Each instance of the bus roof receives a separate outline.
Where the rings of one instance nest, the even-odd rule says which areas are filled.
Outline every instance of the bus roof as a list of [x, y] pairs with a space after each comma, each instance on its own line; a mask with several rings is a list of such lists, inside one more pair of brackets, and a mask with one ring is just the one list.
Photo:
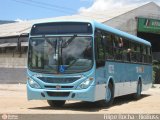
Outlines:
[[43, 22], [37, 23], [36, 24], [46, 23], [59, 22], [86, 22], [91, 23], [94, 29], [97, 28], [110, 32], [120, 36], [123, 37], [130, 39], [137, 42], [145, 44], [151, 46], [151, 43], [143, 39], [138, 37], [122, 31], [106, 25], [102, 23], [96, 22], [98, 21], [90, 20], [80, 20], [74, 19], [76, 20], [55, 20]]

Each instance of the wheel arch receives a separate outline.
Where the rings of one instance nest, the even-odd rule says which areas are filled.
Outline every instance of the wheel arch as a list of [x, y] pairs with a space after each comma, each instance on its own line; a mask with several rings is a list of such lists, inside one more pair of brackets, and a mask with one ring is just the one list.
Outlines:
[[137, 85], [140, 81], [141, 85], [143, 84], [143, 80], [141, 75], [138, 76]]
[[108, 86], [110, 82], [113, 86], [113, 90], [114, 92], [112, 93], [115, 93], [115, 82], [113, 77], [111, 76], [110, 75], [107, 81], [107, 86]]

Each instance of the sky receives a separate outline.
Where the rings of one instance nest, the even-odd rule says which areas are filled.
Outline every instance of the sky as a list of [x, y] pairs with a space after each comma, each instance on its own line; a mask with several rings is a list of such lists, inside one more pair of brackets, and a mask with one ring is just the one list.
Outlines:
[[81, 12], [85, 12], [98, 11], [110, 10], [126, 7], [137, 6], [146, 4], [150, 2], [154, 2], [159, 5], [160, 5], [160, 0], [94, 0], [92, 5], [91, 6], [87, 8], [88, 7], [82, 7], [78, 10]]
[[71, 15], [76, 14], [89, 12], [100, 11], [116, 9], [124, 7], [132, 6], [137, 5], [142, 5], [149, 2], [154, 2], [160, 5], [160, 0], [1, 0], [0, 7], [0, 20], [15, 20], [19, 21], [24, 20], [30, 20], [37, 19], [54, 17]]
[[19, 19], [24, 20], [28, 20], [44, 18], [54, 17], [59, 16], [70, 15], [78, 13], [78, 9], [82, 7], [87, 7], [91, 6], [93, 1], [91, 0], [1, 0], [0, 3], [0, 20], [15, 20]]

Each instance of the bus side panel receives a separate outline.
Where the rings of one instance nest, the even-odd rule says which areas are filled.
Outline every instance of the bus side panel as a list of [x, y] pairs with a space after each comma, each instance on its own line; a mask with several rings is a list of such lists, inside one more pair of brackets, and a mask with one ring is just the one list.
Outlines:
[[105, 70], [106, 72], [105, 67], [98, 67], [100, 68], [96, 68], [95, 75], [96, 80], [95, 85], [96, 83], [95, 94], [95, 101], [101, 100], [105, 99], [106, 95], [106, 87], [107, 83], [106, 85], [107, 81], [105, 75]]
[[146, 90], [151, 86], [152, 80], [152, 67], [151, 65], [133, 64], [127, 63], [115, 62], [111, 62], [107, 61], [105, 67], [98, 68], [96, 71], [96, 82], [100, 84], [108, 83], [108, 81], [110, 77], [113, 79], [115, 88], [114, 96], [120, 96], [128, 94], [135, 93], [137, 89], [137, 84], [140, 77], [142, 81], [142, 90]]
[[148, 65], [144, 66], [144, 72], [142, 74], [142, 81], [143, 79], [142, 84], [142, 91], [147, 90], [152, 86], [152, 66], [151, 65]]

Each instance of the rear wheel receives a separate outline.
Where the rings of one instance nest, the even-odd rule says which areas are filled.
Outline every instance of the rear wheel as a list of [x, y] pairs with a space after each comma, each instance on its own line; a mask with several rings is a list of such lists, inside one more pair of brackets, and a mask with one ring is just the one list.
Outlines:
[[137, 92], [133, 95], [134, 99], [139, 99], [141, 96], [142, 88], [142, 84], [140, 80], [137, 85]]
[[98, 106], [103, 107], [107, 107], [111, 106], [114, 100], [114, 89], [112, 84], [110, 82], [106, 90], [106, 94], [107, 92], [105, 100], [102, 100], [97, 102], [98, 104]]
[[65, 100], [47, 100], [48, 104], [52, 107], [61, 107], [65, 104]]

